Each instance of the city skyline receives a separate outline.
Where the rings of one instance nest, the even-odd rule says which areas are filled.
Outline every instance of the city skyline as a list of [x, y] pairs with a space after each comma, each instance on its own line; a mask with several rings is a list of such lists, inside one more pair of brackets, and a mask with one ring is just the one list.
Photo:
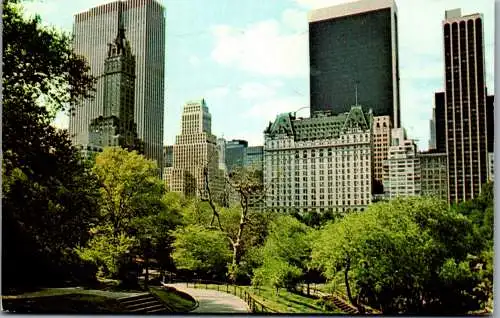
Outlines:
[[[180, 131], [180, 116], [184, 101], [204, 96], [213, 116], [213, 133], [220, 137], [249, 140], [249, 145], [263, 144], [263, 132], [268, 122], [281, 112], [294, 111], [309, 104], [307, 13], [314, 8], [342, 3], [351, 1], [312, 0], [278, 1], [270, 3], [242, 1], [237, 4], [221, 0], [206, 9], [199, 0], [182, 1], [167, 0], [159, 2], [166, 7], [166, 87], [164, 131], [164, 144], [172, 144], [176, 134]], [[445, 10], [461, 8], [464, 14], [480, 13], [484, 15], [485, 24], [486, 71], [488, 91], [493, 92], [493, 24], [493, 1], [478, 1], [474, 3], [441, 0], [437, 1], [396, 1], [399, 16], [398, 20], [402, 126], [408, 129], [409, 138], [418, 139], [419, 149], [426, 149], [429, 136], [428, 123], [432, 116], [434, 93], [443, 89], [444, 65], [441, 25]], [[28, 12], [38, 12], [45, 22], [70, 31], [74, 14], [109, 1], [75, 1], [73, 8], [59, 8], [62, 2], [56, 0], [27, 3]], [[306, 109], [299, 115], [308, 116]], [[61, 125], [61, 115], [57, 124]], [[237, 47], [244, 48], [243, 53]]]

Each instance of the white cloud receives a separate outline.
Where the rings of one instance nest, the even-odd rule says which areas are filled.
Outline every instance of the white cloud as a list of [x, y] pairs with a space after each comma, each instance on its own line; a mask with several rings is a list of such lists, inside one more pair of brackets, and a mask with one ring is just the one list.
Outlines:
[[296, 0], [297, 4], [303, 7], [311, 9], [315, 9], [320, 8], [332, 6], [345, 3], [357, 1], [355, 0]]
[[191, 56], [190, 56], [189, 60], [189, 64], [196, 67], [197, 65], [198, 67], [201, 63], [201, 61], [197, 56], [193, 55]]
[[284, 26], [285, 26], [296, 32], [305, 32], [308, 30], [307, 13], [306, 11], [293, 9], [286, 9], [282, 14], [281, 18]]
[[271, 99], [265, 101], [254, 104], [244, 115], [246, 116], [258, 118], [262, 120], [263, 124], [264, 125], [260, 127], [265, 127], [268, 122], [274, 120], [278, 114], [288, 112], [294, 112], [303, 107], [309, 104], [306, 98], [300, 97], [283, 97], [279, 98]]
[[209, 90], [205, 93], [205, 95], [208, 101], [215, 99], [221, 99], [227, 96], [230, 92], [230, 88], [227, 86], [224, 86], [220, 87], [216, 87]]
[[246, 99], [263, 99], [273, 97], [276, 93], [275, 87], [269, 86], [261, 83], [249, 82], [240, 86], [239, 92], [238, 93], [241, 98]]
[[239, 30], [226, 25], [213, 27], [212, 31], [215, 38], [215, 46], [211, 55], [214, 60], [220, 64], [231, 67], [235, 67], [248, 72], [261, 75], [272, 76], [297, 77], [305, 77], [308, 73], [308, 45], [307, 34], [296, 32], [294, 33], [286, 32], [284, 25], [275, 20], [266, 20], [250, 25], [245, 30]]

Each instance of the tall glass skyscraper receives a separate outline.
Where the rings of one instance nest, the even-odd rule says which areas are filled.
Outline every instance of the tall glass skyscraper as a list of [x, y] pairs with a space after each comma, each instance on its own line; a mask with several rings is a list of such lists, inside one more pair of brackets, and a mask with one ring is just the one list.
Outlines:
[[135, 99], [134, 120], [137, 125], [137, 135], [144, 143], [144, 152], [147, 157], [156, 161], [161, 172], [163, 165], [163, 128], [164, 106], [165, 27], [164, 7], [155, 0], [129, 0], [117, 1], [95, 7], [89, 10], [75, 15], [74, 28], [74, 51], [86, 58], [90, 66], [90, 73], [98, 78], [96, 86], [96, 97], [92, 100], [87, 100], [70, 115], [69, 131], [73, 144], [84, 145], [89, 144], [89, 125], [91, 120], [103, 115], [104, 109], [103, 101], [104, 87], [104, 62], [107, 57], [108, 46], [114, 39], [118, 31], [120, 16], [122, 20], [136, 60], [135, 79]]
[[485, 82], [484, 38], [483, 23], [483, 18], [481, 14], [473, 14], [463, 16], [460, 9], [446, 11], [443, 23], [445, 72], [445, 87], [446, 151], [448, 159], [448, 170], [449, 200], [451, 204], [474, 198], [480, 193], [482, 185], [488, 180], [488, 129], [492, 133], [493, 120], [488, 121], [487, 117], [493, 114], [492, 104], [487, 110], [487, 94]]
[[398, 44], [397, 37], [397, 9], [393, 0], [361, 0], [344, 4], [315, 10], [309, 13], [310, 90], [310, 104], [312, 117], [319, 111], [330, 111], [336, 114], [348, 112], [351, 106], [360, 104], [372, 109], [374, 116], [390, 116], [394, 127], [400, 127], [399, 86]]

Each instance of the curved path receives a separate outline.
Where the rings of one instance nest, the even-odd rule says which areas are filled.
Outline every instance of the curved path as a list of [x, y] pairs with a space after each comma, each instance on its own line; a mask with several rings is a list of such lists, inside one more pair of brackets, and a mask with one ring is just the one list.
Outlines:
[[172, 284], [165, 284], [165, 286], [170, 286], [175, 288], [190, 295], [198, 301], [199, 305], [192, 313], [249, 313], [249, 308], [245, 302], [236, 296], [226, 293], [213, 290], [193, 288], [188, 288], [185, 283], [174, 283]]

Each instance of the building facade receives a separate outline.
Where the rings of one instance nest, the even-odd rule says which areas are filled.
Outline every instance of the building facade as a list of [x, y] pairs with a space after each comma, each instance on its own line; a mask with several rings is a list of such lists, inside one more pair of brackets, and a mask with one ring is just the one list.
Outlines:
[[494, 154], [493, 152], [489, 152], [488, 155], [488, 181], [493, 182], [494, 180]]
[[113, 43], [110, 43], [108, 49], [108, 56], [104, 63], [104, 72], [103, 79], [104, 83], [103, 106], [103, 115], [93, 119], [89, 126], [89, 141], [91, 145], [95, 145], [101, 148], [108, 147], [120, 147], [131, 150], [136, 150], [142, 153], [142, 142], [138, 139], [136, 131], [136, 125], [134, 121], [134, 103], [135, 81], [135, 58], [132, 54], [129, 41], [125, 37], [125, 32], [123, 25], [119, 28], [117, 36]]
[[417, 147], [414, 141], [407, 139], [406, 133], [403, 128], [394, 128], [391, 133], [391, 145], [389, 148], [388, 158], [386, 162], [386, 174], [384, 178], [384, 188], [387, 197], [391, 199], [396, 197], [417, 196], [421, 194], [421, 176], [420, 161], [417, 155]]
[[170, 179], [167, 178], [171, 191], [183, 193], [184, 195], [206, 197], [206, 193], [205, 174], [208, 174], [209, 185], [211, 193], [215, 198], [220, 199], [222, 195], [224, 185], [222, 172], [219, 168], [219, 162], [216, 138], [211, 132], [211, 115], [204, 99], [187, 102], [184, 106], [182, 117], [181, 134], [176, 137], [176, 141], [173, 147], [173, 165]]
[[447, 181], [448, 177], [447, 164], [447, 158], [446, 153], [441, 153], [434, 151], [429, 151], [417, 153], [420, 161], [421, 173], [421, 195], [426, 196], [435, 196], [447, 200], [448, 196], [448, 185]]
[[91, 120], [104, 115], [103, 97], [105, 81], [103, 75], [109, 40], [114, 38], [118, 31], [120, 18], [123, 21], [135, 60], [136, 68], [135, 72], [134, 121], [137, 126], [138, 137], [144, 142], [144, 153], [146, 157], [156, 161], [160, 170], [163, 166], [163, 126], [164, 104], [165, 35], [165, 19], [163, 6], [155, 0], [129, 0], [125, 1], [116, 1], [95, 7], [75, 15], [73, 30], [74, 37], [73, 48], [76, 53], [86, 58], [90, 67], [90, 74], [97, 78], [95, 99], [84, 100], [82, 107], [75, 107], [69, 119], [69, 131], [72, 142], [76, 145], [89, 143], [89, 127]]
[[172, 167], [173, 165], [173, 145], [169, 145], [164, 147], [164, 155], [163, 153], [164, 159], [164, 166], [165, 168]]
[[389, 146], [391, 145], [391, 136], [392, 124], [389, 116], [375, 116], [373, 124], [373, 167], [374, 189], [373, 189], [375, 194], [382, 194], [383, 192], [384, 162], [388, 159]]
[[315, 10], [309, 13], [310, 98], [311, 112], [313, 118], [318, 111], [331, 110], [334, 114], [338, 114], [350, 111], [350, 105], [354, 105], [357, 94], [360, 105], [369, 105], [375, 116], [390, 116], [394, 127], [400, 127], [398, 42], [397, 15], [397, 9], [394, 0], [360, 0], [335, 6]]
[[482, 185], [487, 181], [488, 173], [488, 138], [485, 75], [483, 18], [481, 14], [475, 14], [463, 16], [460, 9], [446, 11], [443, 23], [445, 70], [446, 148], [448, 163], [449, 203], [456, 203], [474, 198], [480, 193]]
[[248, 142], [244, 140], [232, 140], [226, 142], [225, 147], [225, 164], [229, 173], [235, 168], [238, 167], [244, 167], [247, 150], [248, 146]]
[[353, 106], [349, 112], [334, 116], [326, 114], [304, 119], [297, 119], [293, 113], [280, 114], [265, 130], [264, 159], [264, 185], [267, 190], [266, 203], [267, 208], [277, 211], [297, 211], [301, 213], [315, 211], [319, 213], [329, 211], [340, 213], [352, 210], [362, 210], [372, 202], [372, 129], [373, 117], [371, 112], [364, 112], [360, 106]]
[[263, 146], [251, 146], [247, 148], [245, 161], [244, 165], [250, 168], [254, 168], [258, 170], [263, 171], [263, 167], [264, 153]]
[[225, 158], [226, 140], [223, 138], [217, 138], [217, 146], [219, 158], [219, 169], [225, 172], [227, 171], [227, 168], [225, 162]]
[[446, 117], [445, 92], [436, 92], [434, 96], [434, 106], [433, 113], [435, 117], [434, 121], [435, 141], [435, 147], [429, 148], [441, 153], [446, 153]]

